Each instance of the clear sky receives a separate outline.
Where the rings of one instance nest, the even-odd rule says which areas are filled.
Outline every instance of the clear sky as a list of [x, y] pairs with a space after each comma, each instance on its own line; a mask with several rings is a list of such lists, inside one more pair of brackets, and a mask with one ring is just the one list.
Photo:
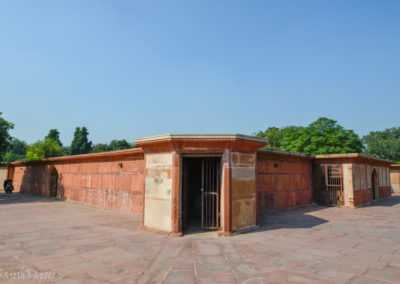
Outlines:
[[321, 1], [265, 1], [202, 0], [198, 1], [130, 1], [70, 0], [62, 1], [0, 0], [0, 109], [4, 118], [16, 124], [11, 134], [30, 143], [44, 138], [50, 128], [58, 128], [63, 144], [70, 144], [76, 126], [87, 126], [93, 143], [108, 142], [113, 139], [126, 139], [168, 133], [237, 133], [250, 134], [270, 126], [306, 125], [322, 116], [338, 120], [340, 124], [363, 135], [369, 132], [400, 125], [400, 1], [369, 0]]

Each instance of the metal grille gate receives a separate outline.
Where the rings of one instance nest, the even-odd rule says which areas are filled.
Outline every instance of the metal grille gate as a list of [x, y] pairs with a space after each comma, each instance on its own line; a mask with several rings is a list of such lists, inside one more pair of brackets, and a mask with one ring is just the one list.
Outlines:
[[203, 229], [218, 229], [220, 226], [220, 165], [220, 159], [216, 158], [203, 158], [202, 161], [202, 189], [201, 187], [202, 195], [202, 212], [201, 221]]
[[342, 166], [339, 164], [321, 164], [321, 168], [323, 179], [323, 184], [320, 191], [319, 196], [319, 201], [328, 205], [344, 205], [343, 182]]

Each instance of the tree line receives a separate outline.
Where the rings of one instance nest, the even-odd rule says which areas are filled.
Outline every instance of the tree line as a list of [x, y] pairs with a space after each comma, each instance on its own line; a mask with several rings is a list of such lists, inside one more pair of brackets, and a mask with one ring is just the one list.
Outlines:
[[89, 139], [89, 133], [87, 127], [77, 127], [75, 130], [73, 139], [70, 146], [64, 146], [60, 139], [60, 132], [56, 129], [50, 129], [49, 134], [42, 139], [30, 145], [26, 142], [10, 136], [9, 131], [14, 128], [14, 124], [5, 120], [1, 117], [2, 113], [0, 111], [0, 161], [5, 162], [11, 162], [19, 160], [34, 160], [46, 158], [70, 155], [74, 155], [112, 151], [126, 149], [135, 147], [134, 143], [128, 143], [125, 139], [119, 140], [113, 140], [108, 144], [103, 143], [93, 144]]
[[267, 138], [270, 144], [265, 147], [272, 149], [309, 154], [329, 154], [352, 153], [362, 153], [374, 157], [390, 160], [400, 164], [400, 127], [395, 127], [379, 131], [372, 131], [368, 134], [362, 137], [362, 138], [353, 131], [346, 129], [335, 120], [323, 117], [306, 126], [289, 126], [280, 128], [276, 127], [269, 127], [264, 131], [260, 131], [254, 134], [259, 137]]
[[[361, 137], [352, 130], [346, 129], [335, 120], [322, 117], [306, 126], [269, 127], [264, 131], [260, 131], [254, 134], [259, 137], [267, 138], [269, 142], [268, 148], [285, 151], [309, 154], [363, 153], [370, 156], [386, 159], [400, 163], [400, 127], [395, 127], [379, 131], [372, 131], [365, 136]], [[135, 145], [124, 140], [113, 140], [108, 144], [100, 143], [95, 145], [88, 139], [89, 133], [86, 127], [76, 127], [73, 139], [70, 146], [64, 146], [60, 140], [60, 132], [56, 129], [51, 129], [48, 134], [44, 139], [29, 145], [25, 142], [9, 135], [9, 130], [13, 129], [14, 124], [3, 119], [0, 111], [0, 161], [7, 162], [19, 160], [31, 160], [61, 156], [103, 152], [126, 149], [135, 147]]]

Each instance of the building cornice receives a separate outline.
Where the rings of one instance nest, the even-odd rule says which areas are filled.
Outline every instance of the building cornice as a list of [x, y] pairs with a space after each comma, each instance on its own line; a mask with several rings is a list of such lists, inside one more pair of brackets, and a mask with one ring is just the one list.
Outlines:
[[165, 134], [140, 138], [134, 139], [135, 144], [137, 144], [154, 141], [171, 140], [244, 140], [264, 143], [268, 143], [268, 140], [263, 138], [252, 136], [240, 134]]
[[88, 162], [93, 161], [110, 160], [122, 158], [133, 157], [139, 156], [143, 155], [143, 150], [139, 148], [129, 149], [121, 150], [87, 154], [66, 156], [49, 158], [45, 159], [26, 161], [19, 161], [8, 163], [6, 164], [13, 166], [17, 166], [34, 164], [57, 163], [79, 162], [88, 161]]
[[319, 155], [315, 155], [315, 159], [317, 160], [330, 159], [351, 159], [349, 158], [357, 159], [361, 159], [373, 161], [390, 164], [393, 164], [393, 161], [388, 160], [380, 158], [373, 157], [358, 153], [347, 153], [345, 154], [333, 154]]

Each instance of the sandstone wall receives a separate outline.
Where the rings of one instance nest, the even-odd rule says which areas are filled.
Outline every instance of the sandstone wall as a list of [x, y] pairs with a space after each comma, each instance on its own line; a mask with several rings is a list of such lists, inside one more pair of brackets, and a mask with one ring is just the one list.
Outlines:
[[312, 166], [311, 159], [298, 156], [294, 156], [259, 151], [257, 154], [256, 177], [256, 187], [258, 198], [258, 213], [261, 214], [273, 210], [284, 209], [299, 206], [303, 206], [311, 203], [312, 195]]
[[3, 184], [4, 181], [7, 177], [7, 167], [0, 166], [0, 191], [4, 191]]
[[380, 166], [372, 165], [373, 164], [353, 163], [353, 176], [354, 198], [354, 206], [358, 206], [369, 202], [373, 200], [372, 183], [372, 174], [373, 170], [376, 170], [378, 176], [379, 186], [379, 198], [385, 198], [391, 196], [390, 189], [390, 174], [389, 167]]
[[110, 152], [97, 154], [83, 155], [84, 160], [80, 160], [74, 156], [50, 159], [42, 162], [15, 163], [14, 168], [13, 184], [17, 191], [48, 196], [50, 195], [50, 181], [51, 173], [55, 167], [58, 173], [57, 196], [61, 199], [75, 201], [87, 205], [127, 212], [141, 213], [143, 209], [144, 183], [144, 166], [143, 153], [139, 151], [133, 152], [130, 150], [126, 151], [118, 151], [119, 156], [110, 156]]
[[232, 229], [235, 230], [256, 225], [256, 200], [255, 181], [256, 177], [255, 173], [256, 161], [256, 154], [250, 154], [231, 152], [231, 159], [232, 183]]

